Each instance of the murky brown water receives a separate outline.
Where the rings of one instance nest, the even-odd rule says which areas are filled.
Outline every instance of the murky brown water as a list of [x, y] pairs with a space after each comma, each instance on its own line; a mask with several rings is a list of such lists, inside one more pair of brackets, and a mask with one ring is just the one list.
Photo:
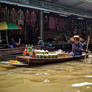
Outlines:
[[49, 65], [39, 66], [35, 66], [28, 68], [20, 67], [22, 68], [11, 67], [11, 68], [0, 65], [0, 92], [92, 92], [92, 58], [85, 60], [88, 62], [81, 62], [75, 61], [63, 63]]

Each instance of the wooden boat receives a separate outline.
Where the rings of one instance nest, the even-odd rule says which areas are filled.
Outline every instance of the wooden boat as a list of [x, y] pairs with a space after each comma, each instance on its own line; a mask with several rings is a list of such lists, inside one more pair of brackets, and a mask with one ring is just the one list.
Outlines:
[[72, 57], [73, 56], [68, 57], [56, 58], [32, 58], [29, 56], [18, 56], [15, 58], [19, 61], [29, 65], [36, 64], [42, 64], [53, 63], [57, 63], [69, 61], [81, 59], [84, 59], [88, 57], [88, 55], [80, 55], [82, 56], [78, 56]]
[[2, 61], [1, 63], [0, 61], [1, 66], [6, 68], [7, 67], [11, 68], [12, 67], [16, 66], [17, 67], [24, 67], [28, 66], [28, 64], [20, 63], [22, 62], [18, 63], [11, 63], [8, 61]]
[[17, 48], [12, 48], [0, 49], [0, 55], [4, 55], [15, 54], [22, 53], [24, 49], [24, 47], [19, 47]]

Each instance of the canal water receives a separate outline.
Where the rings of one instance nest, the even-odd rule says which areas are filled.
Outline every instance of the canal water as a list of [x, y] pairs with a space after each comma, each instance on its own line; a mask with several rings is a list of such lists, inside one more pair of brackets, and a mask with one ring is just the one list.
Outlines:
[[92, 92], [92, 58], [89, 58], [89, 59], [77, 61], [67, 62], [55, 64], [37, 66], [23, 67], [19, 67], [5, 66], [0, 64], [0, 92]]

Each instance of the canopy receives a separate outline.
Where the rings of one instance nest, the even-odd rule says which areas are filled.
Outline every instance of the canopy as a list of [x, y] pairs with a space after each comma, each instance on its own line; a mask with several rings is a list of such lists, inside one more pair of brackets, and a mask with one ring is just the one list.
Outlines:
[[23, 29], [21, 27], [16, 24], [15, 24], [11, 22], [0, 22], [0, 30], [14, 30]]
[[0, 22], [0, 30], [6, 30], [6, 35], [7, 45], [9, 45], [8, 36], [7, 30], [14, 30], [23, 29], [21, 27], [16, 24], [15, 24], [11, 22]]

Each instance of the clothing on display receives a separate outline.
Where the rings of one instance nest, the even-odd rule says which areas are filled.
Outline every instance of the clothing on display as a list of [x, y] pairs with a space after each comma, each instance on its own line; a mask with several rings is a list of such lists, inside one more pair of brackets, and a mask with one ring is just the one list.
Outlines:
[[55, 22], [55, 17], [51, 17], [53, 16], [49, 17], [49, 29], [55, 30], [56, 27]]
[[18, 25], [22, 25], [23, 27], [24, 23], [24, 13], [22, 9], [21, 8], [18, 12]]
[[15, 9], [16, 8], [12, 8], [11, 12], [10, 13], [10, 21], [14, 22], [13, 23], [17, 24], [18, 17], [17, 12]]
[[4, 9], [4, 13], [5, 21], [9, 21], [9, 11], [8, 7], [5, 7]]
[[37, 17], [35, 12], [33, 11], [31, 14], [31, 26], [34, 27], [36, 26], [36, 21]]
[[4, 21], [4, 17], [5, 19], [4, 14], [4, 8], [2, 7], [0, 7], [0, 21]]
[[31, 25], [31, 15], [29, 10], [27, 9], [25, 13], [25, 24], [27, 25]]

